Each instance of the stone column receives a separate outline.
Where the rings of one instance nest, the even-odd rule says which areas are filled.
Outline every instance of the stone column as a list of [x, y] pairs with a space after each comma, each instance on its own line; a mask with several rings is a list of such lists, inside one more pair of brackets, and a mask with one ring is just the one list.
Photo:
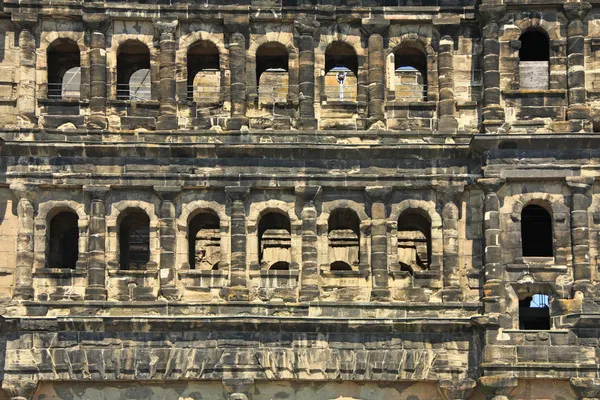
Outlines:
[[17, 94], [17, 108], [18, 112], [19, 126], [25, 128], [31, 128], [37, 126], [36, 107], [36, 42], [34, 32], [38, 22], [37, 14], [26, 12], [17, 12], [12, 14], [12, 20], [20, 31], [18, 36], [19, 52], [19, 80]]
[[234, 22], [226, 22], [225, 27], [229, 34], [229, 54], [230, 76], [231, 115], [228, 125], [228, 129], [233, 130], [239, 130], [243, 126], [248, 126], [248, 121], [246, 114], [247, 105], [246, 100], [246, 37], [244, 34], [248, 28], [246, 24]]
[[245, 200], [250, 191], [249, 187], [243, 186], [232, 186], [224, 188], [230, 202], [231, 210], [231, 256], [230, 279], [230, 286], [222, 291], [222, 296], [227, 300], [248, 301], [247, 273], [246, 258], [246, 237], [247, 233], [246, 226]]
[[459, 126], [455, 116], [456, 110], [454, 92], [454, 78], [453, 51], [455, 42], [453, 33], [456, 30], [454, 25], [442, 25], [439, 32], [443, 34], [439, 42], [438, 53], [438, 80], [439, 84], [438, 123], [438, 130], [455, 132]]
[[442, 186], [437, 189], [444, 205], [442, 211], [443, 245], [443, 292], [442, 297], [444, 301], [458, 301], [462, 300], [462, 293], [460, 285], [459, 246], [459, 241], [458, 224], [459, 216], [460, 194], [464, 191], [464, 186]]
[[486, 400], [510, 400], [509, 393], [518, 386], [518, 379], [515, 377], [503, 375], [492, 375], [490, 376], [484, 376], [479, 378], [479, 385], [481, 389], [485, 394]]
[[154, 26], [159, 36], [160, 44], [160, 67], [159, 71], [160, 85], [159, 97], [160, 105], [160, 115], [157, 121], [157, 129], [172, 130], [178, 128], [177, 113], [176, 90], [176, 82], [175, 78], [176, 68], [175, 62], [176, 56], [176, 52], [175, 31], [178, 25], [178, 20], [173, 20], [158, 19], [154, 21]]
[[390, 301], [390, 294], [388, 278], [389, 276], [387, 256], [387, 246], [388, 242], [387, 233], [388, 211], [387, 203], [393, 188], [386, 186], [380, 186], [376, 187], [366, 187], [366, 193], [371, 205], [371, 258], [372, 280], [371, 301]]
[[[504, 184], [504, 180], [496, 178], [482, 178], [477, 181], [478, 185], [482, 188], [485, 194], [484, 207], [484, 220], [483, 224], [485, 253], [484, 254], [484, 295], [483, 302], [485, 314], [490, 314], [491, 317], [499, 315], [504, 312], [501, 302], [504, 290], [503, 278], [504, 272], [504, 268], [501, 261], [500, 230], [500, 204], [497, 192]], [[512, 324], [512, 320], [505, 322]]]
[[5, 393], [8, 399], [13, 400], [31, 400], [37, 389], [38, 383], [37, 376], [33, 375], [20, 374], [16, 375], [6, 376], [2, 382], [2, 389]]
[[500, 86], [499, 55], [500, 47], [498, 38], [499, 32], [499, 24], [507, 8], [503, 5], [483, 5], [478, 8], [484, 23], [483, 32], [483, 73], [484, 93], [483, 126], [485, 132], [493, 132], [498, 130], [504, 123], [505, 117], [503, 108], [500, 104], [501, 94]]
[[87, 125], [91, 129], [106, 129], [108, 125], [106, 115], [106, 105], [107, 89], [106, 82], [107, 78], [106, 61], [106, 30], [110, 24], [110, 19], [104, 14], [92, 14], [84, 13], [83, 18], [89, 35], [90, 55], [90, 114]]
[[318, 299], [319, 295], [318, 256], [317, 245], [318, 241], [317, 230], [317, 212], [315, 203], [321, 191], [321, 186], [302, 186], [296, 188], [296, 195], [302, 204], [301, 218], [302, 224], [302, 264], [301, 271], [299, 300], [302, 302], [307, 302]]
[[106, 279], [106, 260], [105, 256], [106, 236], [106, 206], [105, 202], [110, 192], [110, 186], [87, 186], [82, 189], [87, 193], [90, 198], [90, 216], [88, 248], [89, 259], [88, 266], [88, 285], [85, 292], [85, 300], [107, 300]]
[[295, 32], [295, 36], [298, 43], [299, 53], [299, 111], [298, 128], [303, 129], [317, 129], [318, 124], [315, 115], [314, 99], [315, 95], [315, 57], [314, 55], [315, 41], [314, 37], [317, 32], [320, 25], [319, 22], [312, 18], [301, 18], [294, 21]]
[[566, 183], [571, 189], [572, 194], [571, 199], [571, 231], [573, 272], [575, 281], [586, 281], [591, 283], [593, 278], [592, 269], [590, 265], [589, 239], [588, 208], [590, 202], [587, 195], [588, 191], [594, 183], [594, 177], [566, 177]]
[[177, 231], [176, 210], [175, 203], [181, 192], [181, 187], [154, 187], [155, 191], [162, 201], [159, 213], [159, 229], [160, 251], [160, 268], [159, 272], [160, 288], [159, 295], [168, 300], [174, 300], [178, 299], [178, 290], [176, 286], [176, 258], [177, 250], [176, 243]]
[[600, 380], [592, 378], [570, 378], [570, 385], [572, 389], [576, 394], [578, 399], [583, 400], [595, 400], [600, 398]]
[[569, 21], [567, 29], [567, 61], [568, 103], [567, 119], [584, 121], [589, 120], [589, 109], [586, 105], [585, 70], [584, 63], [584, 42], [585, 28], [583, 20], [592, 7], [589, 3], [563, 3], [563, 12]]
[[384, 50], [384, 40], [383, 36], [387, 31], [391, 21], [384, 19], [370, 19], [362, 19], [362, 26], [363, 30], [368, 37], [368, 125], [369, 127], [378, 122], [377, 126], [380, 128], [385, 128], [385, 106], [384, 102], [385, 96], [386, 68]]
[[15, 286], [13, 298], [19, 300], [32, 300], [34, 296], [33, 281], [34, 243], [34, 209], [32, 204], [37, 190], [37, 186], [26, 184], [11, 184], [10, 188], [18, 199], [17, 211], [18, 217], [17, 246], [16, 266], [15, 275]]
[[465, 379], [461, 380], [443, 380], [438, 382], [438, 389], [443, 399], [448, 400], [464, 400], [468, 399], [474, 390], [476, 386], [476, 382], [471, 379]]

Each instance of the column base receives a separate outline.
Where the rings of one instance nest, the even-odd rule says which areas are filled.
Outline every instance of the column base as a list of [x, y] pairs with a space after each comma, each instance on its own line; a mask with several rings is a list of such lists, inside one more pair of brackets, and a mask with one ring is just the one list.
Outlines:
[[482, 124], [485, 133], [496, 133], [503, 129], [505, 122], [505, 117], [504, 108], [497, 105], [484, 107], [482, 115]]
[[306, 287], [308, 288], [303, 288], [300, 290], [299, 297], [299, 301], [302, 302], [308, 302], [313, 301], [318, 299], [320, 294], [318, 288], [316, 288], [310, 287], [312, 288]]
[[317, 119], [313, 118], [302, 118], [298, 119], [297, 124], [298, 129], [307, 130], [314, 130], [318, 129], [318, 123]]
[[227, 122], [227, 129], [230, 130], [239, 130], [244, 126], [248, 126], [248, 118], [244, 117], [231, 117]]
[[85, 291], [85, 295], [84, 299], [87, 300], [106, 300], [107, 298], [107, 291], [105, 288], [101, 287], [88, 287]]
[[438, 123], [438, 131], [441, 133], [455, 133], [458, 129], [458, 123], [455, 117], [454, 116], [446, 115], [448, 116], [443, 116], [439, 118]]
[[249, 289], [245, 287], [229, 287], [227, 288], [222, 288], [220, 292], [220, 297], [227, 301], [249, 301]]
[[177, 117], [174, 115], [162, 115], [158, 117], [156, 127], [159, 130], [174, 130], [178, 129], [178, 124]]
[[371, 118], [367, 120], [367, 126], [368, 130], [387, 130], [387, 120], [384, 118]]
[[371, 296], [370, 300], [372, 301], [379, 302], [389, 302], [390, 300], [391, 294], [389, 289], [385, 288], [375, 288], [371, 290]]
[[108, 128], [108, 124], [107, 119], [105, 116], [95, 115], [91, 115], [93, 116], [88, 117], [86, 125], [88, 129], [97, 130], [105, 130]]
[[17, 287], [14, 292], [13, 295], [13, 299], [16, 300], [32, 300], [34, 297], [34, 291], [33, 287]]
[[175, 287], [161, 287], [160, 290], [159, 295], [167, 300], [175, 300], [179, 299], [179, 292], [177, 288]]
[[447, 287], [442, 290], [442, 301], [445, 302], [457, 302], [462, 300], [462, 292], [460, 288], [458, 287]]

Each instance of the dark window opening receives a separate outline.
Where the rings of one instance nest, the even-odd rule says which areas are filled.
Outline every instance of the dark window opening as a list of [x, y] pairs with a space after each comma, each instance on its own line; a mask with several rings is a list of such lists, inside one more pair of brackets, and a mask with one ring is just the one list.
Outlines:
[[75, 269], [78, 258], [78, 243], [79, 239], [78, 216], [73, 212], [65, 211], [58, 214], [52, 218], [50, 224], [48, 246], [48, 263], [50, 268], [60, 268]]
[[325, 53], [325, 92], [327, 100], [338, 101], [356, 101], [357, 96], [358, 78], [358, 58], [354, 49], [347, 43], [337, 41], [330, 44]]
[[521, 233], [523, 257], [553, 257], [553, 244], [552, 221], [550, 214], [543, 207], [536, 205], [528, 205], [523, 209], [521, 217]]
[[151, 100], [150, 52], [146, 45], [136, 40], [128, 40], [119, 47], [117, 54], [117, 98], [121, 100], [144, 101]]
[[209, 41], [201, 40], [194, 43], [189, 49], [187, 55], [187, 87], [188, 99], [197, 102], [215, 102], [219, 100], [221, 88], [220, 63], [220, 58], [219, 51], [216, 45]]
[[286, 262], [277, 262], [270, 267], [270, 270], [289, 271], [290, 267], [290, 263]]
[[132, 211], [125, 216], [121, 221], [119, 227], [119, 248], [120, 268], [126, 270], [143, 269], [150, 260], [149, 230], [149, 217], [144, 211]]
[[275, 42], [270, 42], [262, 45], [257, 49], [256, 56], [256, 69], [259, 99], [259, 103], [265, 103], [286, 102], [288, 91], [288, 69], [289, 57], [287, 49], [281, 43]]
[[520, 36], [521, 46], [519, 53], [519, 57], [520, 61], [549, 61], [550, 47], [548, 38], [546, 34], [537, 30], [530, 30], [525, 32]]
[[410, 47], [402, 47], [394, 53], [395, 73], [395, 84], [394, 90], [396, 99], [406, 101], [417, 101], [426, 100], [427, 96], [427, 61], [426, 54], [422, 51], [416, 48]]
[[549, 296], [545, 294], [534, 294], [534, 295], [525, 297], [525, 298], [519, 301], [519, 329], [526, 330], [547, 330], [551, 329], [551, 325], [549, 303]]
[[220, 252], [220, 221], [217, 215], [212, 213], [200, 213], [190, 221], [188, 229], [188, 261], [191, 269], [210, 270], [218, 270], [218, 265], [221, 257]]
[[[280, 269], [284, 264], [288, 265], [287, 269], [289, 269], [289, 265], [291, 261], [291, 223], [287, 216], [277, 212], [269, 212], [260, 219], [258, 227], [259, 251], [259, 263], [267, 269]], [[277, 264], [278, 268], [274, 268]]]
[[352, 267], [347, 263], [342, 261], [337, 261], [330, 264], [330, 271], [352, 271]]
[[47, 64], [48, 98], [65, 99], [76, 99], [80, 97], [80, 51], [78, 46], [73, 40], [62, 38], [56, 40], [48, 47], [47, 54]]
[[353, 210], [347, 209], [337, 209], [331, 213], [328, 222], [329, 254], [330, 270], [353, 270], [353, 267], [358, 266], [360, 258], [360, 221], [357, 215]]
[[431, 258], [431, 224], [429, 218], [425, 216], [418, 211], [412, 210], [408, 210], [399, 217], [397, 238], [398, 242], [398, 258], [401, 269], [412, 273], [415, 269], [420, 270], [424, 270], [429, 269]]

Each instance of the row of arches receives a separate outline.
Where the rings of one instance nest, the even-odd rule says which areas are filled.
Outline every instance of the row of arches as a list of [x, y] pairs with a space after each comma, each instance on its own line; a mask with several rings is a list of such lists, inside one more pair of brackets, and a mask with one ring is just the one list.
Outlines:
[[[221, 73], [222, 67], [220, 51], [213, 42], [201, 39], [190, 46], [187, 53], [187, 99], [196, 102], [215, 102], [220, 99], [222, 80]], [[117, 69], [116, 78], [117, 98], [123, 100], [151, 100], [152, 96], [150, 51], [147, 45], [137, 40], [133, 39], [126, 41], [119, 46], [117, 53]], [[328, 101], [356, 101], [359, 76], [359, 58], [354, 48], [350, 44], [340, 41], [333, 41], [325, 51], [324, 91]], [[79, 94], [81, 59], [79, 46], [72, 39], [60, 38], [51, 43], [47, 51], [48, 75], [48, 97], [53, 98], [78, 98]], [[259, 102], [281, 102], [287, 98], [290, 64], [289, 50], [280, 42], [267, 42], [258, 47], [255, 55]], [[399, 98], [409, 100], [425, 100], [427, 95], [427, 56], [421, 48], [400, 45], [393, 53], [393, 90]]]

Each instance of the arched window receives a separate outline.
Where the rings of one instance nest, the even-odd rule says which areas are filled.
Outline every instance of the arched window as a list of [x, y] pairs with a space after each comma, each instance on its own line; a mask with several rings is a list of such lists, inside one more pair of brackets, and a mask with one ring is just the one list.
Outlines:
[[553, 242], [552, 219], [550, 213], [544, 208], [538, 205], [533, 204], [527, 206], [522, 210], [521, 219], [522, 252], [524, 257], [553, 257]]
[[289, 270], [291, 259], [291, 224], [289, 219], [286, 215], [276, 212], [269, 212], [262, 216], [259, 222], [258, 228], [259, 250], [259, 262], [264, 269], [269, 270]]
[[202, 212], [193, 217], [189, 223], [188, 228], [188, 252], [190, 269], [207, 270], [217, 270], [219, 262], [221, 258], [220, 245], [220, 221], [218, 216], [211, 212]]
[[189, 47], [187, 55], [187, 82], [188, 100], [192, 100], [197, 103], [214, 103], [220, 100], [221, 83], [220, 60], [219, 50], [213, 42], [205, 40], [199, 40]]
[[338, 41], [335, 41], [329, 45], [325, 53], [325, 93], [328, 101], [345, 101], [354, 102], [357, 100], [358, 58], [353, 47], [346, 43]]
[[149, 235], [150, 231], [149, 226], [150, 221], [148, 215], [144, 212], [140, 210], [132, 210], [126, 213], [125, 217], [120, 221], [119, 228], [119, 248], [120, 268], [124, 270], [134, 270], [143, 269], [150, 260], [150, 254]]
[[549, 85], [549, 61], [550, 51], [549, 40], [547, 34], [539, 30], [532, 29], [524, 32], [520, 37], [521, 47], [519, 51], [519, 80], [521, 89], [548, 89]]
[[78, 258], [78, 242], [79, 238], [78, 215], [71, 211], [62, 211], [52, 218], [49, 229], [47, 249], [47, 254], [48, 266], [51, 268], [62, 268], [75, 269]]
[[537, 294], [521, 296], [519, 300], [519, 329], [528, 330], [549, 330], [551, 326], [549, 303], [549, 295], [541, 293], [535, 293]]
[[336, 209], [331, 214], [328, 221], [329, 255], [329, 262], [331, 271], [357, 270], [360, 259], [360, 221], [356, 213], [350, 209]]
[[134, 40], [129, 40], [120, 45], [117, 55], [117, 97], [122, 100], [146, 101], [151, 99], [150, 53], [148, 47], [140, 41]]
[[427, 61], [426, 54], [422, 51], [414, 47], [409, 47], [403, 46], [395, 51], [394, 56], [394, 91], [396, 100], [403, 101], [423, 101], [427, 99]]
[[397, 236], [398, 244], [398, 260], [402, 269], [412, 273], [415, 270], [425, 270], [429, 269], [431, 257], [431, 223], [428, 217], [418, 210], [407, 210], [400, 215], [398, 222], [398, 232]]
[[284, 45], [278, 42], [269, 42], [262, 45], [257, 49], [256, 56], [256, 70], [258, 86], [259, 103], [264, 104], [270, 104], [278, 102], [284, 102], [287, 100], [288, 88], [288, 69], [289, 57], [288, 52]]
[[47, 51], [47, 62], [48, 98], [53, 98], [76, 99], [80, 97], [80, 51], [78, 46], [72, 39], [61, 38], [52, 42]]

